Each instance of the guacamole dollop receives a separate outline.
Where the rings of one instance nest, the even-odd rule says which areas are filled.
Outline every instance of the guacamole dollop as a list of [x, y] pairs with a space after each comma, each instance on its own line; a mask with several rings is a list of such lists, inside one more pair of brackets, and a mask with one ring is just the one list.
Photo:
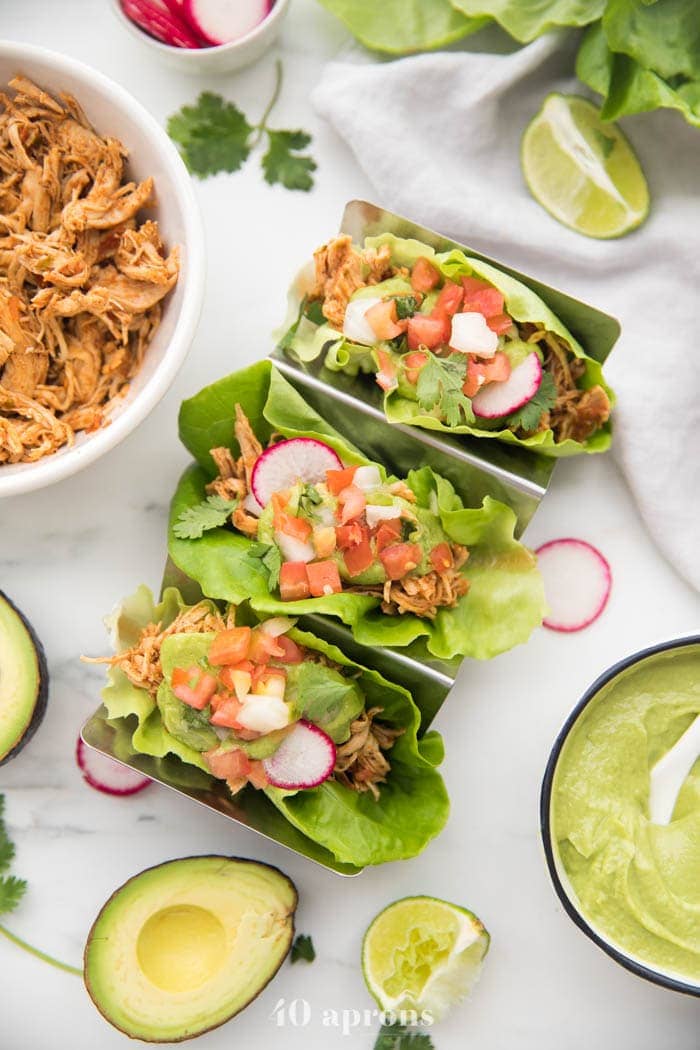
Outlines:
[[551, 820], [554, 845], [575, 893], [583, 916], [609, 941], [651, 967], [692, 980], [700, 980], [700, 760], [696, 761], [679, 792], [670, 824], [662, 827], [649, 820], [650, 770], [674, 745], [700, 712], [700, 648], [689, 646], [652, 655], [621, 672], [590, 701], [568, 735], [558, 761], [553, 782]]

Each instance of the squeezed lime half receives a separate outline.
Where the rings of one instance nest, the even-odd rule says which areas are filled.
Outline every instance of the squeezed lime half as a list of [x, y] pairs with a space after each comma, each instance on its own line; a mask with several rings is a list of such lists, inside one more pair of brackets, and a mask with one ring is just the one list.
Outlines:
[[414, 1011], [418, 1014], [428, 1011], [438, 1021], [457, 1002], [469, 995], [480, 974], [490, 938], [481, 921], [470, 911], [454, 904], [427, 896], [406, 897], [391, 904], [375, 917], [365, 935], [362, 950], [362, 970], [368, 989], [384, 1011]]
[[584, 235], [596, 238], [612, 238], [622, 236], [640, 225], [649, 213], [649, 190], [638, 160], [627, 138], [615, 124], [602, 121], [598, 109], [585, 98], [554, 93], [546, 98], [542, 108], [525, 130], [522, 141], [521, 162], [524, 178], [533, 197], [558, 221]]

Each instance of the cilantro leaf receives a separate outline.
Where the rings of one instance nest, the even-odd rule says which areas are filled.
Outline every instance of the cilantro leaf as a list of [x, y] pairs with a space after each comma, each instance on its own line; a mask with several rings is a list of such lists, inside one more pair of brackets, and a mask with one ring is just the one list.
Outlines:
[[178, 144], [185, 163], [191, 172], [201, 178], [223, 171], [234, 172], [240, 168], [247, 158], [252, 147], [250, 139], [253, 127], [236, 105], [211, 92], [202, 92], [195, 105], [184, 106], [168, 119], [167, 130], [171, 138]]
[[268, 584], [271, 591], [275, 589], [278, 585], [282, 561], [281, 553], [276, 545], [270, 545], [262, 543], [253, 543], [248, 550], [248, 556], [258, 559], [267, 570], [269, 575]]
[[4, 796], [0, 795], [0, 874], [9, 868], [15, 854], [14, 844], [9, 839], [3, 817], [4, 811]]
[[300, 959], [310, 963], [314, 961], [316, 955], [312, 940], [309, 935], [299, 934], [292, 945], [291, 954], [291, 963], [294, 963]]
[[408, 319], [415, 314], [419, 307], [418, 299], [414, 295], [394, 296], [398, 320]]
[[27, 888], [27, 882], [15, 876], [7, 876], [0, 879], [0, 914], [4, 914], [13, 911], [17, 907], [25, 893]]
[[268, 149], [261, 160], [265, 179], [270, 184], [280, 183], [288, 189], [307, 192], [313, 187], [313, 179], [311, 174], [317, 166], [314, 160], [309, 155], [302, 155], [298, 152], [310, 144], [311, 138], [308, 134], [300, 130], [287, 131], [266, 129], [268, 137]]
[[205, 531], [225, 525], [231, 514], [238, 504], [238, 499], [228, 500], [216, 494], [208, 496], [205, 500], [194, 506], [186, 508], [180, 515], [173, 527], [174, 535], [181, 539], [199, 539]]
[[299, 511], [308, 515], [313, 514], [313, 508], [321, 504], [323, 500], [320, 494], [315, 486], [311, 484], [305, 484], [299, 498]]
[[426, 1032], [410, 1031], [404, 1025], [398, 1024], [382, 1025], [373, 1050], [435, 1050], [430, 1037]]
[[457, 426], [463, 422], [470, 423], [475, 420], [470, 401], [464, 394], [462, 389], [466, 376], [467, 360], [465, 355], [453, 354], [445, 358], [439, 358], [428, 352], [428, 360], [419, 373], [416, 390], [418, 402], [423, 409], [429, 412], [438, 406], [441, 414], [448, 426]]
[[518, 427], [525, 431], [530, 432], [536, 430], [540, 422], [543, 413], [550, 411], [557, 399], [557, 389], [552, 375], [544, 370], [540, 386], [534, 396], [523, 406], [508, 417], [508, 426], [513, 427]]

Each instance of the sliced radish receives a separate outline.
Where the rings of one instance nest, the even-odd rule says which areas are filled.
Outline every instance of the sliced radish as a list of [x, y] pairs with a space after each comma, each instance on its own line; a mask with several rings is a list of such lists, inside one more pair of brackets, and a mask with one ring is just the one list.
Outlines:
[[242, 506], [245, 511], [255, 517], [260, 517], [264, 508], [259, 503], [251, 491], [244, 498]]
[[526, 357], [522, 363], [512, 370], [508, 379], [504, 381], [488, 383], [480, 389], [472, 400], [472, 407], [476, 417], [487, 418], [497, 418], [509, 415], [528, 402], [536, 393], [542, 381], [542, 367], [537, 353], [533, 352]]
[[211, 45], [216, 46], [244, 37], [266, 18], [271, 8], [270, 0], [183, 0], [183, 12], [187, 20], [201, 37]]
[[166, 6], [154, 0], [121, 0], [122, 9], [127, 17], [148, 34], [168, 45], [188, 49], [198, 49], [202, 47], [202, 41], [181, 14], [179, 17], [171, 5]]
[[107, 794], [117, 796], [125, 796], [137, 793], [150, 785], [152, 780], [135, 770], [89, 747], [79, 737], [76, 747], [76, 760], [86, 782], [95, 789]]
[[536, 551], [538, 566], [544, 580], [545, 596], [550, 612], [542, 623], [550, 629], [562, 632], [574, 632], [589, 626], [601, 615], [609, 598], [612, 582], [612, 575], [609, 563], [599, 551], [586, 541], [573, 538], [564, 538], [545, 543]]
[[303, 720], [298, 722], [273, 755], [262, 762], [270, 784], [276, 787], [291, 790], [310, 788], [317, 786], [322, 783], [332, 774], [336, 759], [336, 748], [330, 737], [314, 724]]
[[259, 504], [264, 507], [269, 503], [274, 493], [290, 488], [297, 482], [316, 483], [325, 480], [326, 471], [330, 469], [342, 469], [342, 463], [336, 453], [326, 444], [311, 438], [293, 438], [278, 443], [265, 450], [254, 464], [251, 480], [252, 490]]

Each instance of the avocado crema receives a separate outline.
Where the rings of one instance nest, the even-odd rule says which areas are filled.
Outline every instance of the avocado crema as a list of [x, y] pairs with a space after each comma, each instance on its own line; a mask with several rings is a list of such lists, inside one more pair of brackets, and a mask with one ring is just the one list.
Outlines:
[[649, 818], [650, 772], [656, 762], [672, 748], [700, 712], [700, 652], [696, 646], [651, 654], [608, 682], [586, 706], [568, 736], [557, 762], [552, 792], [551, 825], [555, 848], [577, 897], [582, 916], [608, 941], [634, 958], [668, 974], [692, 980], [700, 980], [700, 760], [696, 761], [683, 783], [668, 825], [653, 824]]
[[274, 976], [287, 954], [293, 938], [297, 893], [293, 883], [277, 869], [262, 863], [221, 856], [198, 856], [167, 862], [137, 874], [116, 891], [101, 910], [89, 934], [85, 951], [84, 972], [86, 987], [97, 1008], [111, 1024], [133, 1038], [149, 1042], [171, 1042], [192, 1038], [225, 1022], [251, 1002]]

